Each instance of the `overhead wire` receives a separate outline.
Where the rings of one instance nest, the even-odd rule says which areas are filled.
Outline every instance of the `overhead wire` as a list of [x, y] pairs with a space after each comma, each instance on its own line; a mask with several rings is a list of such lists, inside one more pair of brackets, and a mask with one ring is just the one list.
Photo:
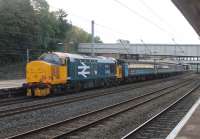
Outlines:
[[153, 21], [145, 16], [141, 14], [135, 10], [134, 10], [125, 4], [118, 0], [112, 0], [117, 3], [123, 7], [128, 10], [133, 14], [139, 17], [144, 20], [144, 21], [149, 23], [158, 29], [166, 33], [167, 33], [170, 37], [172, 33], [167, 30]]
[[[106, 29], [115, 34], [120, 34], [121, 35], [122, 34], [126, 36], [128, 36], [128, 34], [124, 32], [117, 30], [107, 25], [105, 25], [99, 22], [95, 21], [94, 25], [95, 23], [95, 25], [101, 27], [99, 28], [103, 28]], [[90, 23], [91, 23], [92, 19], [87, 18], [79, 15], [72, 12], [69, 12], [69, 17], [70, 15], [70, 14], [85, 22]], [[56, 10], [60, 9], [54, 6], [50, 5], [50, 7], [54, 8], [52, 9], [58, 9]]]
[[172, 28], [172, 26], [163, 18], [152, 8], [143, 0], [138, 0], [145, 8], [146, 6], [146, 9], [150, 11], [154, 16], [165, 24], [170, 28]]
[[146, 6], [146, 9], [150, 12], [159, 20], [163, 23], [171, 30], [173, 35], [174, 35], [173, 30], [174, 32], [175, 28], [163, 18], [152, 8], [143, 0], [138, 0], [138, 2], [140, 2], [145, 8]]
[[[123, 34], [124, 35], [128, 35], [124, 33], [123, 33], [120, 31], [118, 31], [106, 25], [104, 25], [100, 23], [95, 21], [94, 24], [100, 27], [110, 31], [113, 32], [114, 32], [121, 35]], [[125, 45], [120, 43], [123, 48], [124, 46], [124, 48], [127, 52], [128, 54], [129, 52]], [[90, 19], [82, 18], [86, 21], [90, 22], [93, 20], [88, 20]], [[76, 17], [80, 17], [82, 16], [78, 16]]]
[[97, 22], [97, 23], [94, 24], [102, 28], [104, 28], [111, 31], [112, 32], [114, 32], [120, 34], [127, 35], [127, 34], [120, 31], [118, 31], [108, 26], [101, 24]]
[[[122, 34], [126, 36], [129, 35], [125, 33], [115, 29], [109, 26], [103, 24], [96, 21], [95, 22], [94, 24], [99, 27], [102, 28], [103, 28], [110, 31], [111, 32], [115, 34], [117, 34], [120, 35], [118, 34], [122, 35]], [[93, 20], [84, 20], [89, 22], [89, 23]], [[78, 17], [78, 16], [77, 15], [77, 17]]]
[[[150, 23], [156, 27], [163, 31], [165, 31], [165, 29], [164, 29], [149, 19], [142, 15], [136, 11], [132, 9], [123, 3], [118, 0], [113, 0], [125, 8], [129, 9], [128, 10], [142, 18], [144, 20]], [[122, 33], [121, 31], [118, 31], [106, 25], [101, 24], [97, 22], [95, 22], [96, 25], [102, 28], [104, 28], [111, 31], [112, 32], [114, 32], [118, 34], [122, 34], [127, 35], [126, 33]], [[69, 13], [72, 14], [74, 16], [75, 16], [82, 20], [89, 22], [91, 22], [91, 20], [87, 18], [83, 17], [73, 13]], [[34, 35], [34, 36], [30, 34], [23, 33], [17, 32], [13, 32], [11, 33], [25, 35], [25, 36], [38, 37]], [[56, 38], [52, 38], [50, 39], [56, 40]], [[55, 8], [58, 9], [60, 8]], [[52, 5], [51, 7], [53, 7]]]

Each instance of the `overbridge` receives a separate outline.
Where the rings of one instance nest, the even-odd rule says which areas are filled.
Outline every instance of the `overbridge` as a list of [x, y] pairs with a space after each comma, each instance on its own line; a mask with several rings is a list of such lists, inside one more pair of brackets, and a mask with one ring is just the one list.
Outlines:
[[[118, 43], [97, 43], [99, 44], [94, 44], [94, 53], [98, 54], [96, 55], [107, 54], [112, 54], [117, 55], [115, 54], [126, 55], [145, 55], [164, 56], [172, 56], [176, 57], [187, 58], [188, 60], [192, 60], [199, 59], [200, 61], [200, 44], [129, 44], [125, 45]], [[88, 54], [92, 53], [92, 44], [90, 43], [81, 43], [78, 48], [78, 52], [81, 53]]]
[[[173, 2], [177, 7], [183, 14], [188, 21], [192, 26], [198, 34], [199, 36], [200, 34], [200, 21], [199, 23], [200, 15], [200, 1], [198, 0], [172, 0]], [[198, 58], [189, 62], [193, 64], [193, 65], [196, 64], [198, 70], [199, 59]]]
[[200, 65], [200, 44], [126, 44], [126, 45], [119, 43], [102, 43], [94, 44], [94, 48], [92, 51], [92, 44], [90, 43], [81, 43], [78, 48], [78, 52], [83, 54], [90, 55], [92, 55], [91, 54], [93, 50], [96, 55], [100, 55], [109, 56], [117, 58], [140, 59], [138, 58], [147, 59], [172, 59], [177, 61], [178, 62], [193, 65], [194, 69], [199, 69], [197, 65]]

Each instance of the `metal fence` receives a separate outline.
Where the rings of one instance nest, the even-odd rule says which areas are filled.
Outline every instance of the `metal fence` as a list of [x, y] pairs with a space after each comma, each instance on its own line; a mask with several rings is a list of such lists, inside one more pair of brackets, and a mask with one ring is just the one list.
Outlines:
[[45, 51], [41, 50], [30, 50], [26, 49], [28, 50], [1, 50], [0, 53], [0, 80], [9, 80], [20, 79], [24, 79], [25, 77], [25, 73], [26, 63], [29, 61], [35, 60]]

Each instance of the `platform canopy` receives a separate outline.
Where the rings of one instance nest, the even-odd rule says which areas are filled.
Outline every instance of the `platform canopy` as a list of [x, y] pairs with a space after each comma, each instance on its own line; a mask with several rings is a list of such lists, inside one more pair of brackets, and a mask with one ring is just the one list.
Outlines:
[[183, 14], [185, 17], [189, 22], [198, 34], [200, 37], [200, 0], [172, 0], [173, 2], [177, 7]]

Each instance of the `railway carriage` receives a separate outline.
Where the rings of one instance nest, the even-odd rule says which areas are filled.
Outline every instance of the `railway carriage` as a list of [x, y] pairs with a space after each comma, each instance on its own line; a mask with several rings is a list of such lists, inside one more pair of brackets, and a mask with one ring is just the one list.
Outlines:
[[165, 62], [160, 62], [156, 65], [157, 73], [158, 74], [166, 75], [169, 74], [176, 74], [181, 73], [185, 71], [185, 69], [184, 65], [175, 63]]
[[169, 76], [174, 74], [178, 74], [183, 72], [187, 70], [184, 69], [186, 69], [184, 65], [180, 64], [173, 63], [168, 61], [169, 62], [156, 62], [138, 61], [127, 61], [128, 65], [127, 67], [128, 72], [128, 76], [126, 76], [125, 80], [131, 81], [140, 79], [145, 80], [145, 79], [149, 79], [157, 77], [164, 77]]

